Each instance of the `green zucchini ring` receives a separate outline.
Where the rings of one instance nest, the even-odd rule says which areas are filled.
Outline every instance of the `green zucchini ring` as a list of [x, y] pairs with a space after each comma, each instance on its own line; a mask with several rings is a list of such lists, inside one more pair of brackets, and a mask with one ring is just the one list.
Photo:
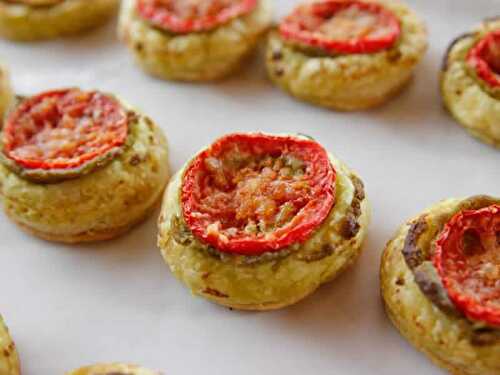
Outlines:
[[76, 34], [103, 24], [114, 14], [118, 7], [120, 0], [0, 0], [0, 36], [15, 41], [30, 41], [50, 39], [62, 36]]
[[123, 0], [119, 22], [119, 34], [121, 38], [131, 51], [138, 65], [146, 72], [156, 77], [167, 80], [194, 81], [209, 81], [224, 78], [240, 68], [246, 57], [254, 51], [261, 36], [268, 28], [271, 22], [271, 13], [269, 0], [256, 0], [255, 8], [248, 13], [243, 14], [219, 24], [194, 32], [173, 32], [155, 25], [141, 17], [137, 10], [138, 0]]
[[[440, 241], [450, 224], [458, 221], [451, 219], [466, 212], [484, 210], [491, 206], [500, 204], [500, 199], [487, 196], [475, 196], [465, 199], [449, 199], [434, 205], [400, 227], [395, 235], [386, 246], [381, 262], [381, 291], [386, 311], [393, 324], [407, 340], [426, 355], [437, 365], [446, 369], [456, 375], [496, 375], [500, 373], [500, 327], [492, 325], [488, 322], [468, 317], [466, 310], [459, 308], [443, 281], [442, 277], [434, 262], [434, 255], [438, 246], [442, 246]], [[464, 252], [468, 252], [473, 257], [473, 252], [465, 248]], [[500, 237], [497, 231], [497, 242]], [[468, 246], [465, 241], [463, 246]]]

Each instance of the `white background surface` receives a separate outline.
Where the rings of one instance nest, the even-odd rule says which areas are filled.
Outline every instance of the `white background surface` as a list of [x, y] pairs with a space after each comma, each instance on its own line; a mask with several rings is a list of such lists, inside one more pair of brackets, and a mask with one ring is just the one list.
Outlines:
[[[47, 243], [24, 235], [0, 213], [0, 310], [7, 320], [20, 352], [24, 375], [56, 375], [90, 363], [106, 361], [135, 362], [170, 375], [215, 374], [288, 374], [347, 374], [358, 375], [443, 374], [400, 337], [383, 313], [378, 290], [378, 268], [382, 248], [401, 222], [434, 202], [447, 197], [486, 193], [500, 195], [500, 152], [470, 138], [442, 109], [438, 91], [437, 73], [447, 43], [458, 34], [468, 30], [485, 16], [500, 14], [500, 0], [412, 0], [411, 5], [426, 19], [430, 33], [430, 49], [416, 72], [416, 79], [400, 97], [378, 110], [356, 114], [340, 114], [296, 102], [268, 83], [258, 60], [238, 76], [218, 84], [201, 85], [168, 83], [149, 78], [134, 66], [126, 49], [116, 39], [113, 24], [81, 37], [39, 44], [13, 44], [0, 41], [0, 53], [11, 67], [15, 89], [20, 93], [29, 94], [55, 87], [77, 85], [111, 91], [141, 108], [160, 124], [170, 139], [172, 167], [177, 170], [190, 155], [222, 134], [233, 131], [303, 132], [313, 136], [360, 173], [364, 180], [373, 206], [373, 219], [363, 255], [355, 267], [299, 304], [281, 311], [266, 313], [241, 313], [225, 309], [194, 297], [170, 274], [156, 247], [155, 217], [121, 239], [101, 244], [72, 247]], [[278, 16], [292, 8], [293, 1], [277, 1]]]

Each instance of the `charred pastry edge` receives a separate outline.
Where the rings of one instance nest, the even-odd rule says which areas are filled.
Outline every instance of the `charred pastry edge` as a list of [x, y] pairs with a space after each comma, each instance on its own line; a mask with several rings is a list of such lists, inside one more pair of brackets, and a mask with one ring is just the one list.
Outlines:
[[[463, 33], [453, 39], [448, 46], [443, 57], [441, 68], [441, 76], [447, 73], [450, 65], [450, 55], [456, 45], [463, 40], [467, 38], [474, 39], [471, 48], [483, 37], [489, 32], [490, 23], [495, 23], [500, 22], [500, 16], [494, 16], [484, 19], [481, 23], [475, 30]], [[496, 100], [500, 100], [500, 88], [493, 88], [481, 79], [477, 74], [475, 70], [467, 64], [466, 60], [462, 61], [464, 62], [467, 73], [481, 89], [485, 93]]]
[[[457, 213], [464, 210], [473, 210], [483, 208], [496, 203], [500, 203], [500, 200], [486, 195], [480, 195], [467, 198], [461, 201], [453, 212], [447, 215], [440, 216], [437, 220], [432, 223], [429, 222], [429, 215], [425, 213], [408, 223], [409, 227], [405, 240], [404, 245], [401, 251], [406, 264], [413, 274], [415, 283], [417, 284], [420, 290], [427, 299], [444, 313], [450, 316], [463, 319], [467, 322], [472, 332], [470, 340], [473, 345], [484, 345], [486, 336], [492, 338], [496, 341], [500, 342], [500, 328], [496, 327], [490, 327], [481, 322], [472, 321], [466, 318], [464, 314], [457, 309], [449, 298], [447, 293], [439, 278], [430, 258], [432, 255], [434, 243], [446, 223]], [[422, 236], [427, 235], [429, 230], [432, 230], [432, 240], [422, 239]], [[421, 241], [425, 241], [428, 248], [427, 253], [421, 246]], [[429, 269], [435, 273], [436, 278], [432, 278], [429, 274]]]
[[[104, 94], [112, 97], [126, 111], [128, 130], [127, 139], [123, 145], [111, 149], [96, 158], [85, 162], [80, 166], [75, 168], [61, 169], [31, 169], [25, 168], [14, 161], [5, 155], [2, 138], [3, 136], [2, 129], [0, 126], [0, 162], [11, 171], [20, 177], [34, 183], [46, 184], [57, 183], [68, 180], [80, 178], [93, 172], [96, 170], [106, 166], [122, 154], [133, 142], [131, 135], [131, 128], [137, 125], [141, 117], [146, 117], [133, 110], [129, 109], [115, 96], [111, 94]], [[27, 98], [24, 96], [16, 96], [15, 103], [10, 110], [12, 111]]]
[[[204, 251], [209, 255], [223, 262], [231, 262], [238, 266], [254, 266], [279, 259], [283, 259], [291, 255], [297, 255], [297, 259], [307, 263], [319, 261], [335, 253], [335, 248], [328, 244], [324, 245], [321, 249], [306, 255], [300, 255], [300, 249], [292, 249], [296, 244], [291, 245], [277, 251], [270, 251], [254, 256], [225, 253], [219, 251], [215, 248], [205, 243], [194, 235], [188, 227], [183, 218], [173, 215], [171, 224], [173, 240], [179, 244], [195, 246], [200, 251]], [[360, 178], [351, 173], [349, 177], [354, 186], [354, 193], [350, 208], [343, 221], [340, 229], [341, 235], [345, 241], [349, 241], [357, 235], [360, 229], [359, 219], [361, 215], [361, 203], [366, 199], [364, 185]], [[335, 209], [335, 204], [331, 209]], [[310, 237], [315, 233], [313, 232]], [[318, 227], [324, 224], [322, 223]]]

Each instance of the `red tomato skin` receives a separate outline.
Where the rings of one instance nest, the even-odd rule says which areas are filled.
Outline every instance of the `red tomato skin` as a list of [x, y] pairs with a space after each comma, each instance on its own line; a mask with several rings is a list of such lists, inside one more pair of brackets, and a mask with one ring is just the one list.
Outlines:
[[[488, 308], [471, 296], [465, 295], [455, 288], [453, 280], [448, 276], [445, 264], [446, 250], [446, 246], [451, 237], [455, 235], [455, 231], [464, 227], [465, 221], [476, 216], [497, 218], [497, 225], [496, 230], [500, 232], [500, 205], [495, 204], [478, 210], [464, 211], [456, 214], [445, 226], [436, 242], [433, 258], [433, 263], [437, 270], [452, 302], [456, 305], [459, 310], [463, 312], [466, 317], [472, 320], [485, 322], [490, 326], [500, 327], [500, 309]], [[455, 247], [456, 251], [460, 250], [458, 244]]]
[[[317, 143], [313, 141], [286, 136], [275, 136], [257, 133], [249, 134], [235, 133], [222, 137], [210, 147], [198, 154], [185, 171], [181, 191], [181, 203], [185, 222], [195, 236], [203, 242], [222, 252], [243, 255], [255, 256], [267, 252], [275, 252], [295, 243], [301, 243], [307, 240], [311, 234], [326, 218], [334, 204], [335, 198], [335, 190], [336, 172], [329, 160], [326, 151]], [[275, 238], [271, 240], [249, 236], [241, 238], [233, 238], [226, 242], [218, 236], [211, 236], [206, 234], [206, 227], [201, 225], [193, 214], [196, 210], [196, 204], [193, 192], [197, 184], [196, 171], [201, 168], [206, 157], [210, 155], [213, 150], [217, 150], [226, 142], [248, 142], [265, 146], [266, 142], [297, 142], [309, 147], [318, 153], [310, 156], [313, 162], [321, 165], [321, 168], [328, 170], [323, 178], [319, 183], [323, 194], [321, 198], [312, 203], [308, 210], [313, 213], [311, 220], [299, 223], [290, 232], [277, 230], [273, 233]]]

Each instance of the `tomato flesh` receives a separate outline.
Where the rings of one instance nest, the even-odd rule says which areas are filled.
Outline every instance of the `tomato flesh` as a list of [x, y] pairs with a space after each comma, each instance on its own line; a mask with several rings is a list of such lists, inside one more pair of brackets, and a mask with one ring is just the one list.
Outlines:
[[496, 30], [488, 34], [475, 45], [469, 52], [467, 56], [467, 63], [475, 70], [478, 77], [494, 88], [500, 87], [500, 30]]
[[494, 205], [481, 209], [461, 212], [454, 216], [446, 225], [437, 241], [433, 261], [452, 301], [469, 319], [482, 321], [493, 326], [500, 326], [500, 205]]
[[207, 31], [215, 28], [230, 21], [232, 19], [249, 13], [257, 6], [257, 0], [139, 0], [137, 3], [137, 10], [140, 16], [156, 27], [175, 33], [185, 33]]
[[195, 236], [223, 252], [251, 255], [256, 255], [269, 251], [277, 251], [296, 242], [303, 242], [322, 223], [329, 213], [334, 203], [336, 175], [325, 150], [316, 142], [295, 137], [258, 134], [233, 134], [224, 137], [202, 152], [191, 162], [185, 173], [183, 181], [181, 199], [185, 221]]
[[118, 102], [113, 98], [97, 92], [85, 92], [78, 89], [67, 89], [47, 92], [30, 98], [22, 102], [7, 118], [3, 134], [4, 154], [20, 166], [27, 169], [62, 169], [77, 168], [88, 162], [100, 157], [112, 149], [122, 146], [126, 140], [128, 132], [128, 124], [126, 112]]
[[284, 19], [279, 28], [282, 38], [306, 47], [318, 48], [333, 54], [347, 54], [374, 53], [392, 47], [400, 35], [400, 23], [394, 14], [379, 4], [352, 0], [325, 0], [317, 2], [309, 3], [298, 6], [291, 14]]

